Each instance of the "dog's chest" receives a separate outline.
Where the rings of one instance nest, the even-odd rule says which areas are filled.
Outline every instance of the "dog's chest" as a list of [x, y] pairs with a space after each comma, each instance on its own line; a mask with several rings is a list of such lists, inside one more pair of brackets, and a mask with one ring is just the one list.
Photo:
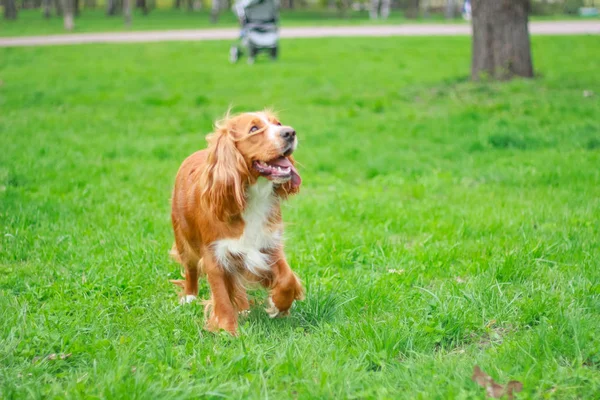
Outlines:
[[244, 230], [239, 238], [231, 238], [218, 240], [214, 244], [215, 255], [220, 264], [227, 270], [233, 271], [241, 267], [246, 269], [255, 274], [259, 274], [263, 271], [269, 269], [271, 265], [269, 251], [275, 248], [280, 244], [282, 235], [281, 228], [272, 222], [275, 204], [278, 200], [273, 191], [273, 183], [263, 178], [259, 178], [256, 184], [252, 185], [248, 188], [248, 196], [245, 210], [242, 215], [244, 222]]

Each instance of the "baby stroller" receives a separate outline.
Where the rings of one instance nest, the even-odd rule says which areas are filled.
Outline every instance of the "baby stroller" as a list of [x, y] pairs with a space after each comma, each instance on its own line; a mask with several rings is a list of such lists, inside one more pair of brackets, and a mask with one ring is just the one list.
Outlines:
[[253, 63], [255, 58], [259, 51], [268, 51], [272, 59], [276, 59], [278, 55], [278, 18], [279, 0], [237, 0], [232, 8], [240, 21], [242, 28], [239, 40], [230, 48], [230, 61], [235, 64], [245, 52], [248, 54], [248, 63]]

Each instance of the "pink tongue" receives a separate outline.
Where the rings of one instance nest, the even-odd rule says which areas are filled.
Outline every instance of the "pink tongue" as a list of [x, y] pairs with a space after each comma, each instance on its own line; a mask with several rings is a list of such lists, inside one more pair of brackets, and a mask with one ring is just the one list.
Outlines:
[[291, 177], [291, 182], [293, 187], [296, 188], [300, 186], [302, 180], [296, 169], [292, 164], [290, 160], [286, 157], [281, 157], [268, 163], [271, 165], [282, 167], [289, 167], [291, 171], [292, 176]]

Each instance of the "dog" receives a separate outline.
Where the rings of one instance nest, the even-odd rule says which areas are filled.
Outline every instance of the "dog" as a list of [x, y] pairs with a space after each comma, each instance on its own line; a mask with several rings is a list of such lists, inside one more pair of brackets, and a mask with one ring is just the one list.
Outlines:
[[297, 149], [298, 141], [294, 128], [282, 124], [272, 112], [263, 111], [228, 116], [216, 123], [214, 132], [207, 136], [208, 147], [189, 156], [182, 164], [177, 174], [172, 199], [172, 224], [175, 240], [171, 253], [172, 257], [181, 264], [184, 279], [170, 281], [182, 289], [179, 300], [183, 304], [192, 302], [198, 297], [198, 278], [205, 274], [212, 294], [205, 310], [207, 329], [213, 331], [222, 329], [236, 335], [238, 314], [249, 310], [246, 288], [253, 284], [259, 284], [269, 290], [267, 313], [272, 317], [287, 316], [294, 300], [302, 300], [304, 295], [302, 284], [287, 262], [284, 252], [281, 201], [299, 192], [301, 181], [292, 153]]

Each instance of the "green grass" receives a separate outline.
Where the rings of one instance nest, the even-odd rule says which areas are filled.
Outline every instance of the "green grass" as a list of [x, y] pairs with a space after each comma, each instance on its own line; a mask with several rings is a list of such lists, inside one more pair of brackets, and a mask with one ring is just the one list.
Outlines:
[[[303, 398], [484, 398], [484, 392], [469, 379], [475, 364], [503, 383], [515, 378], [525, 384], [519, 398], [594, 398], [600, 391], [600, 90], [597, 77], [600, 55], [597, 37], [534, 37], [533, 52], [538, 79], [476, 84], [468, 82], [470, 43], [468, 38], [327, 39], [283, 41], [281, 61], [228, 65], [226, 42], [180, 43], [0, 49], [0, 383], [0, 398]], [[303, 191], [285, 205], [288, 259], [307, 286], [307, 300], [296, 305], [289, 319], [270, 320], [259, 305], [242, 322], [239, 338], [204, 332], [202, 305], [180, 306], [168, 279], [178, 278], [179, 267], [167, 258], [172, 241], [169, 213], [170, 190], [179, 164], [190, 153], [205, 146], [204, 136], [231, 103], [240, 111], [272, 106], [298, 131]], [[65, 360], [44, 358], [53, 353], [72, 354]], [[203, 281], [200, 296], [209, 296]], [[584, 98], [584, 89], [596, 94]]]
[[[131, 28], [125, 28], [122, 16], [107, 17], [105, 11], [101, 8], [94, 10], [83, 10], [81, 16], [75, 19], [75, 28], [72, 33], [160, 30], [175, 29], [191, 29], [237, 27], [238, 23], [230, 10], [224, 10], [217, 25], [211, 23], [208, 9], [197, 12], [189, 12], [185, 10], [163, 9], [155, 9], [145, 16], [139, 10], [135, 10]], [[281, 16], [282, 26], [328, 26], [351, 25], [375, 25], [417, 23], [468, 23], [461, 19], [447, 20], [438, 14], [431, 14], [429, 18], [420, 18], [416, 20], [406, 19], [401, 11], [393, 10], [388, 20], [370, 20], [366, 11], [350, 12], [344, 18], [335, 10], [283, 10]], [[55, 34], [66, 34], [70, 33], [64, 30], [62, 18], [54, 16], [49, 19], [44, 19], [40, 10], [20, 10], [18, 20], [14, 21], [7, 21], [0, 18], [0, 37]], [[577, 16], [557, 15], [533, 17], [532, 20], [583, 20]]]

